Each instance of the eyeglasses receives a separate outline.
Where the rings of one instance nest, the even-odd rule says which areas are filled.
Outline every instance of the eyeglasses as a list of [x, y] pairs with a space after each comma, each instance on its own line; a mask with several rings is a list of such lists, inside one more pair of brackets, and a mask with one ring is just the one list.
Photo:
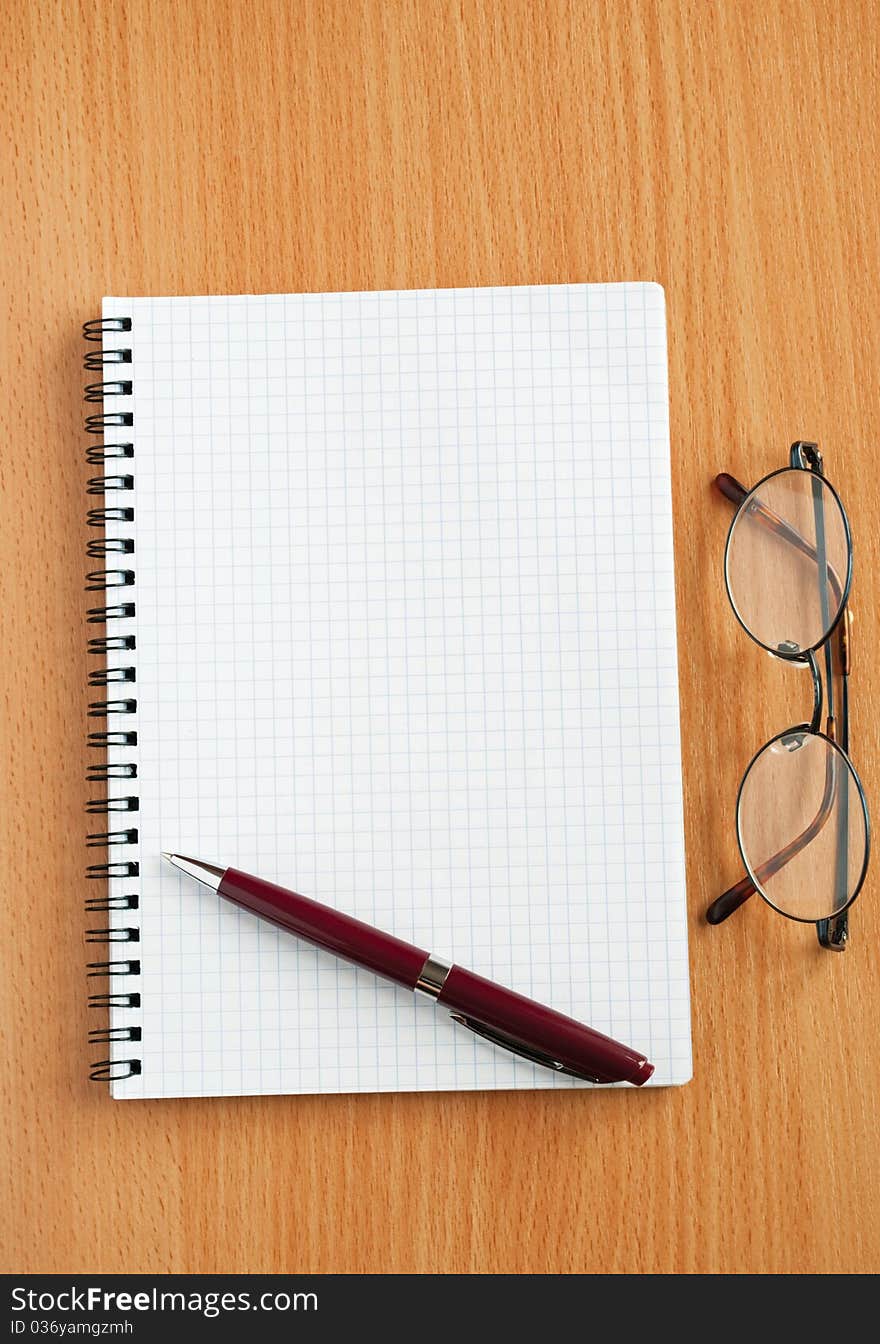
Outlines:
[[789, 466], [769, 474], [749, 491], [726, 472], [716, 477], [716, 486], [737, 508], [727, 539], [724, 561], [726, 588], [737, 619], [752, 639], [778, 659], [809, 667], [814, 689], [811, 721], [785, 729], [760, 749], [749, 764], [740, 786], [736, 806], [737, 839], [747, 875], [712, 903], [706, 915], [712, 925], [724, 921], [757, 891], [775, 911], [797, 921], [815, 923], [820, 944], [829, 950], [844, 951], [848, 933], [848, 910], [861, 890], [868, 867], [870, 844], [869, 816], [863, 787], [849, 756], [848, 684], [851, 667], [851, 613], [847, 608], [852, 572], [852, 548], [849, 524], [840, 498], [825, 477], [818, 445], [798, 440], [791, 448]]

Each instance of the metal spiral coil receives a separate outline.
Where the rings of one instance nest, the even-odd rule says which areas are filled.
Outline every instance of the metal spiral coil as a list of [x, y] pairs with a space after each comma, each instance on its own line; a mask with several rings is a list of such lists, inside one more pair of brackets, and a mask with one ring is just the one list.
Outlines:
[[138, 841], [138, 831], [134, 827], [126, 830], [100, 833], [92, 833], [87, 836], [86, 842], [88, 847], [108, 848], [113, 845], [132, 844]]
[[141, 1004], [141, 995], [137, 992], [130, 992], [126, 993], [110, 993], [90, 995], [88, 1001], [88, 1007], [101, 1008], [117, 1007], [128, 1008], [139, 1008]]
[[[132, 318], [97, 318], [83, 325], [83, 337], [96, 348], [85, 351], [85, 371], [101, 375], [107, 369], [119, 370], [115, 380], [86, 383], [83, 401], [103, 408], [85, 415], [84, 430], [101, 441], [86, 446], [86, 461], [93, 466], [133, 460], [136, 452], [129, 435], [109, 432], [134, 426], [134, 413], [130, 410], [113, 411], [104, 405], [117, 397], [132, 397], [133, 381], [121, 367], [133, 364], [132, 348], [124, 339], [116, 349], [106, 346], [107, 338], [132, 332]], [[139, 879], [140, 861], [112, 857], [122, 848], [138, 845], [138, 828], [123, 821], [119, 828], [88, 832], [85, 839], [87, 849], [105, 851], [106, 861], [87, 865], [86, 878], [105, 883], [112, 879]], [[89, 1008], [107, 1011], [111, 1009], [140, 1010], [141, 994], [135, 991], [116, 992], [117, 981], [141, 975], [139, 959], [88, 962], [87, 978], [107, 978], [108, 992], [88, 995]], [[136, 714], [136, 698], [97, 700], [88, 705], [88, 718], [108, 720], [107, 730], [88, 732], [87, 745], [100, 750], [137, 745], [137, 730], [111, 726], [116, 716]], [[89, 1074], [91, 1081], [110, 1082], [135, 1077], [143, 1072], [140, 1054], [125, 1050], [125, 1058], [93, 1060]], [[85, 931], [85, 942], [90, 945], [139, 944], [140, 925], [130, 920], [122, 925], [101, 922]], [[140, 893], [108, 891], [85, 900], [86, 912], [113, 917], [116, 912], [139, 913]], [[132, 568], [90, 570], [85, 577], [87, 593], [135, 587], [136, 575]], [[88, 816], [138, 813], [140, 800], [135, 794], [89, 798], [85, 809]], [[103, 535], [87, 541], [86, 556], [93, 560], [135, 553], [134, 538]], [[108, 760], [87, 766], [86, 779], [90, 783], [137, 779], [136, 763]], [[109, 1025], [89, 1029], [89, 1044], [141, 1043], [141, 1024]], [[87, 526], [103, 530], [107, 524], [134, 523], [133, 506], [105, 504], [87, 509]], [[135, 490], [133, 473], [92, 476], [85, 487], [89, 496], [106, 496]], [[135, 602], [125, 601], [87, 608], [86, 622], [101, 625], [135, 617]], [[100, 667], [88, 674], [89, 687], [136, 683], [137, 673], [134, 665]], [[136, 649], [135, 635], [110, 633], [88, 640], [88, 654], [99, 656]]]
[[90, 539], [87, 544], [86, 553], [91, 558], [99, 558], [108, 554], [130, 554], [134, 552], [134, 543], [132, 538], [104, 538], [102, 539]]
[[86, 878], [92, 880], [100, 880], [111, 877], [134, 877], [139, 875], [139, 865], [138, 861], [124, 860], [86, 866]]
[[89, 686], [100, 686], [123, 682], [134, 682], [136, 678], [136, 669], [132, 667], [124, 667], [120, 668], [107, 668], [89, 672], [88, 682]]
[[134, 457], [133, 444], [125, 442], [126, 443], [102, 443], [86, 447], [86, 461], [92, 465], [99, 465], [103, 462], [108, 460]]
[[91, 495], [103, 495], [108, 492], [119, 491], [130, 491], [134, 489], [134, 478], [130, 475], [94, 477], [87, 482], [87, 493]]
[[110, 960], [86, 964], [88, 978], [114, 978], [119, 976], [140, 975], [141, 967], [139, 960]]
[[88, 403], [102, 403], [106, 398], [116, 396], [130, 396], [132, 392], [132, 382], [126, 381], [103, 382], [86, 385], [84, 392], [84, 400]]
[[140, 930], [136, 927], [119, 928], [106, 927], [86, 930], [85, 941], [91, 944], [99, 943], [103, 944], [140, 942]]
[[134, 522], [134, 508], [122, 507], [111, 507], [101, 509], [97, 508], [89, 509], [87, 513], [87, 525], [97, 527], [103, 527], [109, 521]]
[[85, 909], [87, 913], [95, 913], [113, 910], [139, 910], [139, 897], [136, 893], [111, 897], [90, 897], [85, 902]]
[[103, 780], [129, 778], [137, 778], [137, 766], [132, 763], [107, 763], [95, 765], [89, 765], [87, 769], [87, 780], [91, 782]]
[[84, 358], [84, 368], [91, 372], [100, 372], [104, 366], [131, 363], [132, 353], [130, 349], [105, 350], [101, 349], [96, 351], [88, 351]]
[[103, 412], [101, 413], [92, 413], [87, 416], [85, 422], [85, 428], [88, 433], [102, 435], [107, 428], [130, 427], [134, 424], [133, 412]]
[[104, 334], [131, 331], [132, 327], [132, 318], [124, 318], [109, 318], [93, 319], [83, 323], [83, 337], [86, 341], [103, 343]]
[[128, 570], [102, 570], [89, 572], [86, 577], [90, 581], [86, 586], [86, 591], [100, 591], [115, 587], [133, 586], [135, 581], [134, 571]]
[[124, 1060], [113, 1061], [108, 1059], [96, 1062], [92, 1067], [89, 1076], [90, 1081], [101, 1082], [107, 1082], [125, 1079], [142, 1073], [142, 1065], [140, 1059], [133, 1058]]
[[101, 607], [92, 608], [87, 611], [87, 622], [103, 624], [108, 620], [132, 618], [135, 614], [135, 603], [125, 603]]
[[117, 812], [139, 811], [139, 798], [132, 796], [127, 797], [90, 799], [86, 805], [86, 814], [91, 815], [104, 815]]
[[118, 636], [108, 636], [101, 638], [91, 638], [88, 642], [88, 650], [90, 654], [99, 654], [112, 651], [133, 650], [136, 646], [135, 635], [120, 635]]
[[88, 704], [88, 716], [104, 718], [113, 713], [132, 714], [136, 712], [137, 701], [133, 699], [110, 701], [99, 701]]

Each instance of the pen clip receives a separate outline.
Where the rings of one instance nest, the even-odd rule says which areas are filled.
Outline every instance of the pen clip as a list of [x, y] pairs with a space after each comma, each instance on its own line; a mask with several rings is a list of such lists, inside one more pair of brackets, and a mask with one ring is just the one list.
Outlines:
[[555, 1072], [587, 1081], [601, 1084], [610, 1081], [605, 1078], [580, 1072], [569, 1068], [549, 1055], [525, 1045], [517, 1039], [464, 1015], [453, 1012], [449, 1014], [453, 1020], [489, 1042], [531, 1062], [550, 1069]]

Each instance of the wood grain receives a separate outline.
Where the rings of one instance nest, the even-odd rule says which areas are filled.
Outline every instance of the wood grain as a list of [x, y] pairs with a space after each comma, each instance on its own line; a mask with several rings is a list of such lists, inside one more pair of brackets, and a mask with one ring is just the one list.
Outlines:
[[[792, 438], [817, 438], [851, 515], [856, 545], [853, 749], [871, 797], [878, 785], [878, 631], [870, 597], [878, 564], [880, 381], [878, 154], [878, 5], [836, 0], [670, 4], [549, 0], [303, 2], [19, 0], [2, 6], [3, 228], [2, 566], [2, 988], [3, 1268], [21, 1271], [875, 1271], [880, 1269], [877, 884], [870, 878], [853, 918], [853, 943], [844, 957], [818, 953], [811, 935], [755, 902], [723, 929], [702, 923], [705, 904], [739, 872], [731, 817], [736, 784], [753, 750], [810, 699], [807, 685], [750, 646], [728, 611], [719, 569], [727, 514], [708, 486], [720, 468], [751, 480], [782, 463]], [[117, 1103], [88, 1082], [84, 968], [84, 464], [79, 327], [106, 294], [280, 291], [656, 278], [667, 288], [696, 1076], [688, 1087], [649, 1094], [441, 1095]]]

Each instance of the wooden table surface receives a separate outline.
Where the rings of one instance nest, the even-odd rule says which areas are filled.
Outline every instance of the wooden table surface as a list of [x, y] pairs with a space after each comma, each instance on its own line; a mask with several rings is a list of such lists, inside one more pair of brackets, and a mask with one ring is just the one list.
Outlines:
[[[878, 79], [880, 7], [851, 0], [599, 3], [594, 0], [352, 0], [300, 2], [20, 0], [2, 6], [3, 226], [2, 566], [3, 795], [2, 802], [2, 1269], [21, 1271], [440, 1271], [773, 1272], [880, 1270], [878, 882], [869, 875], [845, 956], [819, 953], [813, 935], [755, 901], [722, 929], [701, 921], [708, 900], [739, 874], [732, 819], [736, 785], [754, 749], [810, 701], [804, 676], [766, 659], [741, 633], [726, 603], [720, 569], [728, 510], [709, 490], [719, 468], [752, 480], [785, 462], [791, 439], [817, 438], [851, 515], [856, 549], [852, 749], [871, 797], [878, 794], [878, 635], [870, 598], [878, 570], [880, 379]], [[542, 1093], [115, 1102], [87, 1074], [83, 925], [85, 800], [84, 451], [80, 322], [99, 312], [102, 294], [220, 293], [618, 280], [660, 280], [668, 302], [695, 1068], [690, 1086], [648, 1093]]]

